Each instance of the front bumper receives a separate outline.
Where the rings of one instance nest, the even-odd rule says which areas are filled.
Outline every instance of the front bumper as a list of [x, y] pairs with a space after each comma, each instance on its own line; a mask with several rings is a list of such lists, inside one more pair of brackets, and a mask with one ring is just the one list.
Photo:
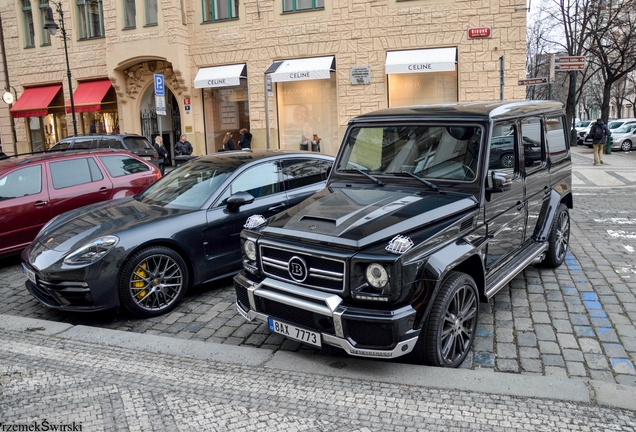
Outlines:
[[416, 311], [409, 305], [392, 310], [374, 309], [370, 307], [348, 306], [343, 304], [343, 299], [338, 295], [305, 288], [271, 278], [266, 278], [261, 281], [252, 280], [244, 271], [233, 277], [237, 298], [237, 310], [248, 321], [256, 320], [268, 323], [269, 317], [300, 327], [319, 332], [323, 343], [341, 348], [350, 355], [364, 357], [393, 358], [402, 356], [414, 350], [420, 331], [414, 328]]

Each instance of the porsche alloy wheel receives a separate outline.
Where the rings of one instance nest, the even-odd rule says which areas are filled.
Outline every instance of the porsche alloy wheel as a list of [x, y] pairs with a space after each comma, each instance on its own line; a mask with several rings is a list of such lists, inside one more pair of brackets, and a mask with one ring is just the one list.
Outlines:
[[125, 266], [120, 282], [119, 292], [122, 303], [127, 310], [140, 317], [151, 317], [163, 314], [173, 309], [182, 298], [187, 288], [188, 280], [187, 268], [182, 258], [173, 250], [163, 247], [151, 247], [137, 253]]
[[515, 162], [515, 156], [511, 154], [507, 154], [500, 157], [500, 165], [505, 168], [509, 168], [513, 167]]

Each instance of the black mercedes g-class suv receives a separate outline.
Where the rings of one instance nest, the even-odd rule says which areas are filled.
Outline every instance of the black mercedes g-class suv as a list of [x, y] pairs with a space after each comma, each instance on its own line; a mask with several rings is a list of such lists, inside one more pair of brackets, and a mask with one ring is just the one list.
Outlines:
[[[570, 229], [569, 209], [573, 206], [571, 183], [571, 159], [566, 120], [561, 103], [550, 101], [488, 102], [446, 104], [385, 109], [357, 117], [350, 122], [325, 189], [294, 207], [269, 219], [252, 215], [241, 234], [244, 270], [234, 278], [238, 311], [248, 320], [267, 322], [271, 331], [319, 348], [324, 344], [339, 347], [354, 356], [392, 358], [412, 352], [421, 363], [455, 368], [463, 362], [474, 341], [480, 301], [487, 301], [528, 265], [541, 263], [554, 268], [563, 262], [568, 249]], [[501, 145], [501, 137], [515, 137], [512, 158], [493, 157], [493, 150]], [[538, 155], [528, 159], [527, 141], [536, 142]]]

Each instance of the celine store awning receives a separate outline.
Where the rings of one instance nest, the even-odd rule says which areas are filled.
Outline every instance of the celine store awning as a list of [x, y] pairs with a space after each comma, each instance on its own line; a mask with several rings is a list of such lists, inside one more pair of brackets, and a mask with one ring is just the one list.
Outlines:
[[270, 75], [272, 82], [283, 82], [305, 80], [326, 79], [330, 79], [330, 72], [335, 71], [335, 56], [327, 56], [325, 57], [319, 57], [277, 61], [276, 60], [264, 73]]
[[[86, 82], [81, 82], [73, 94], [75, 112], [96, 112], [102, 110], [102, 104], [108, 92], [112, 86], [111, 81], [107, 79], [108, 80], [102, 80]], [[71, 114], [70, 98], [66, 103], [66, 112]]]
[[194, 83], [194, 88], [209, 88], [235, 86], [240, 85], [240, 78], [247, 78], [246, 68], [246, 64], [241, 64], [221, 66], [200, 68], [195, 78]]
[[387, 52], [385, 67], [386, 74], [395, 74], [418, 73], [455, 71], [457, 60], [457, 47], [450, 48], [438, 48], [414, 50], [398, 51]]
[[[10, 109], [10, 112], [13, 118], [30, 117], [39, 117], [49, 115], [49, 107], [62, 88], [62, 84], [49, 86], [26, 88], [23, 93]], [[57, 108], [61, 109], [63, 99], [59, 101], [60, 104]]]

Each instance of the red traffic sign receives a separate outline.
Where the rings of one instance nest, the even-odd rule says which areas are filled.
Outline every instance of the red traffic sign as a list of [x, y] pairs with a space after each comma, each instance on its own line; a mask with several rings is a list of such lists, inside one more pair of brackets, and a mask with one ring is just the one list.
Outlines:
[[184, 98], [184, 105], [190, 105], [190, 99], [188, 98]]
[[492, 34], [491, 27], [487, 26], [483, 26], [479, 27], [476, 27], [468, 28], [468, 39], [470, 39], [491, 38]]
[[548, 79], [544, 77], [540, 78], [526, 79], [520, 80], [518, 81], [518, 85], [531, 85], [546, 84], [548, 83]]

